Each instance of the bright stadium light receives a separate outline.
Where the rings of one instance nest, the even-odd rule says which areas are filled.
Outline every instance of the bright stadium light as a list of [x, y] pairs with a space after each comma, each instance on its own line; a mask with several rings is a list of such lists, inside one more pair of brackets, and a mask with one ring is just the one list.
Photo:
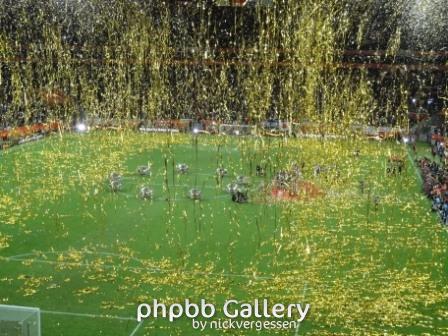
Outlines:
[[86, 132], [87, 130], [87, 126], [83, 123], [78, 123], [76, 126], [76, 130], [81, 133]]

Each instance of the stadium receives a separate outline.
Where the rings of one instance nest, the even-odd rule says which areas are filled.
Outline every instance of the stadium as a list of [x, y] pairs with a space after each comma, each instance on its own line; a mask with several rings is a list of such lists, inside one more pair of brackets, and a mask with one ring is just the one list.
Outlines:
[[0, 0], [0, 336], [287, 335], [448, 335], [448, 179], [446, 142], [448, 35], [447, 1], [269, 0], [225, 1], [78, 0], [18, 1]]

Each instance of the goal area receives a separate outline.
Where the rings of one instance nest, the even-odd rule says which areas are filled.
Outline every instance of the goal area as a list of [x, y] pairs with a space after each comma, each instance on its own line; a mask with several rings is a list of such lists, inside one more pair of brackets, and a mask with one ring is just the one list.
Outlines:
[[256, 135], [257, 127], [252, 125], [234, 124], [222, 124], [220, 125], [219, 126], [219, 134], [230, 135], [241, 136]]
[[16, 306], [6, 305], [0, 305], [0, 335], [15, 336], [41, 336], [41, 330], [40, 309], [36, 308]]

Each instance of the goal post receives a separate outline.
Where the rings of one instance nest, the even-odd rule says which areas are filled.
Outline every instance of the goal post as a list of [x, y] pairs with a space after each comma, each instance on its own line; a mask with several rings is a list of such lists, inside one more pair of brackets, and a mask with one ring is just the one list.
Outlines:
[[5, 305], [0, 305], [0, 335], [17, 336], [41, 336], [41, 325], [40, 310], [39, 308]]
[[223, 124], [219, 125], [219, 134], [228, 135], [243, 136], [256, 135], [257, 129], [257, 127], [253, 125], [235, 124]]

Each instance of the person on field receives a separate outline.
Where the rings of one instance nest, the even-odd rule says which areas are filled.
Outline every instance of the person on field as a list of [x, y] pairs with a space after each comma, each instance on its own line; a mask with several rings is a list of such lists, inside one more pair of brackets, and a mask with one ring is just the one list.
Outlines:
[[433, 146], [432, 145], [431, 151], [433, 159], [434, 160], [435, 160], [437, 153], [437, 148], [436, 150], [437, 146], [436, 148], [437, 145]]

